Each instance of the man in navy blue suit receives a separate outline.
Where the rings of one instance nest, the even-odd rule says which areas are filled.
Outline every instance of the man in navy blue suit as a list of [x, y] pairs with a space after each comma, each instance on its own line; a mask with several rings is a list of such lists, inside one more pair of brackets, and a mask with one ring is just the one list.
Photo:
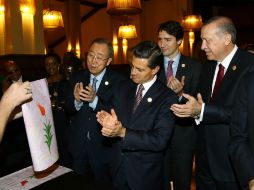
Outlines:
[[68, 149], [71, 155], [72, 163], [72, 167], [74, 171], [80, 174], [87, 174], [89, 167], [95, 177], [96, 183], [99, 187], [96, 188], [102, 188], [110, 187], [111, 181], [110, 167], [109, 162], [113, 153], [110, 140], [102, 136], [100, 131], [101, 127], [96, 120], [96, 112], [101, 109], [100, 107], [110, 100], [115, 84], [124, 79], [121, 75], [109, 69], [107, 66], [112, 62], [113, 50], [111, 43], [102, 38], [96, 38], [91, 44], [87, 56], [87, 66], [88, 70], [83, 70], [72, 75], [69, 81], [69, 94], [66, 99], [66, 109], [68, 112], [73, 114], [71, 121], [70, 137]]
[[226, 17], [213, 17], [204, 24], [201, 30], [201, 34], [202, 44], [201, 49], [205, 51], [207, 58], [210, 62], [202, 64], [201, 78], [198, 85], [198, 92], [197, 99], [192, 96], [185, 94], [182, 95], [189, 100], [184, 105], [176, 104], [171, 107], [175, 114], [180, 117], [192, 117], [196, 119], [196, 123], [199, 124], [198, 129], [198, 136], [196, 161], [196, 166], [197, 176], [196, 181], [198, 190], [238, 190], [239, 187], [232, 164], [229, 158], [228, 147], [230, 136], [230, 121], [233, 107], [238, 96], [237, 90], [239, 89], [241, 79], [250, 71], [254, 61], [254, 56], [246, 52], [237, 47], [236, 42], [236, 29], [232, 20]]
[[157, 78], [157, 74], [160, 68], [160, 63], [159, 58], [161, 53], [160, 48], [154, 43], [149, 41], [145, 41], [138, 44], [133, 50], [131, 76], [131, 80], [121, 82], [115, 92], [112, 101], [112, 107], [111, 111], [101, 111], [97, 113], [97, 119], [102, 126], [102, 135], [117, 140], [118, 150], [115, 155], [114, 161], [115, 165], [114, 176], [114, 188], [121, 190], [148, 190], [163, 189], [163, 154], [172, 132], [174, 124], [174, 115], [170, 112], [169, 108], [173, 103], [177, 102], [177, 95], [171, 90], [170, 90]]
[[231, 159], [233, 164], [239, 181], [243, 190], [254, 190], [254, 111], [253, 113], [254, 103], [253, 99], [254, 95], [254, 72], [250, 73], [252, 74], [246, 76], [242, 82], [240, 86], [238, 97], [234, 110], [232, 114], [231, 125], [231, 134], [230, 149]]
[[[183, 40], [184, 32], [179, 22], [173, 21], [168, 21], [161, 24], [158, 29], [158, 44], [162, 52], [161, 61], [161, 68], [158, 74], [158, 78], [178, 95], [180, 103], [185, 103], [186, 98], [182, 98], [182, 92], [187, 93], [191, 95], [195, 95], [200, 74], [201, 64], [195, 60], [189, 57], [187, 57], [181, 54], [179, 48]], [[165, 159], [165, 188], [166, 190], [170, 188], [170, 181], [173, 181], [173, 186], [174, 190], [191, 190], [191, 181], [193, 161], [196, 144], [196, 127], [193, 118], [181, 118], [177, 117], [175, 123], [175, 127], [172, 135], [172, 139], [169, 143], [167, 149]], [[168, 72], [171, 66], [172, 66], [172, 74], [170, 77]], [[170, 62], [173, 65], [169, 65]]]

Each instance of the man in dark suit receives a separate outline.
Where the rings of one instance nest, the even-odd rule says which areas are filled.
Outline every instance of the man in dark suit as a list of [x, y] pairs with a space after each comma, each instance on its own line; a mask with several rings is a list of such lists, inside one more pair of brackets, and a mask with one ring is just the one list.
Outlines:
[[109, 163], [110, 157], [113, 154], [110, 142], [100, 134], [101, 127], [96, 120], [96, 112], [102, 105], [110, 99], [115, 85], [124, 78], [119, 74], [110, 70], [107, 66], [112, 62], [113, 50], [111, 43], [102, 38], [96, 38], [91, 45], [87, 57], [87, 66], [88, 70], [83, 70], [74, 74], [69, 80], [70, 88], [70, 94], [67, 95], [66, 104], [67, 111], [74, 114], [71, 123], [71, 130], [68, 148], [72, 158], [72, 167], [74, 171], [80, 174], [86, 174], [90, 167], [99, 188], [106, 188], [110, 186], [111, 180]]
[[111, 112], [102, 111], [97, 113], [97, 119], [102, 126], [102, 134], [107, 137], [116, 137], [112, 139], [118, 140], [118, 151], [115, 155], [115, 159], [116, 167], [114, 171], [114, 184], [116, 189], [123, 190], [140, 190], [144, 189], [148, 190], [163, 189], [163, 154], [173, 129], [174, 121], [174, 117], [168, 108], [177, 101], [177, 97], [173, 91], [169, 90], [164, 84], [160, 82], [156, 75], [159, 70], [159, 57], [161, 53], [160, 49], [155, 43], [148, 41], [144, 41], [137, 45], [133, 50], [131, 77], [133, 79], [121, 83], [114, 93], [113, 104]]
[[178, 104], [173, 105], [171, 109], [178, 117], [191, 117], [196, 118], [196, 123], [199, 124], [198, 129], [198, 135], [196, 163], [197, 177], [197, 190], [235, 190], [239, 188], [233, 168], [229, 158], [228, 149], [229, 137], [230, 139], [229, 125], [233, 106], [237, 97], [237, 91], [240, 81], [250, 69], [254, 61], [253, 56], [239, 49], [236, 45], [236, 29], [231, 19], [224, 17], [214, 17], [207, 21], [203, 26], [201, 30], [201, 34], [202, 44], [201, 49], [205, 51], [208, 60], [215, 60], [203, 64], [202, 68], [200, 81], [198, 87], [198, 92], [197, 99], [187, 94], [182, 95], [189, 100], [187, 103], [182, 105]]
[[[161, 24], [158, 29], [158, 44], [163, 54], [161, 57], [161, 69], [158, 75], [159, 79], [177, 94], [178, 94], [180, 102], [184, 103], [186, 99], [181, 97], [183, 92], [190, 94], [193, 96], [196, 94], [196, 88], [200, 74], [201, 64], [193, 59], [192, 59], [181, 54], [179, 48], [182, 42], [184, 33], [180, 23], [173, 21], [168, 21]], [[165, 189], [169, 189], [170, 185], [170, 181], [173, 181], [173, 186], [174, 190], [190, 190], [191, 186], [191, 182], [192, 168], [195, 148], [196, 146], [196, 129], [194, 120], [190, 118], [176, 118], [175, 126], [171, 141], [169, 143], [165, 158]], [[171, 66], [172, 66], [172, 76], [169, 76], [168, 72]], [[172, 61], [174, 62], [170, 65], [169, 65]]]
[[246, 76], [242, 82], [240, 86], [238, 98], [232, 115], [231, 124], [231, 135], [230, 148], [231, 158], [239, 181], [243, 190], [254, 190], [254, 111], [253, 113], [254, 103], [253, 99], [254, 95], [254, 72], [250, 73], [252, 74]]

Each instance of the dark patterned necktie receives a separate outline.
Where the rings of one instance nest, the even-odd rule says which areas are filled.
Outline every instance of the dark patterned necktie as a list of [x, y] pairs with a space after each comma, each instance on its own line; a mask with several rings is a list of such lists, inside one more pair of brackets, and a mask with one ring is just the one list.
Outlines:
[[168, 62], [168, 66], [166, 76], [167, 80], [167, 82], [172, 75], [173, 77], [173, 71], [172, 66], [174, 61], [170, 60]]
[[215, 84], [212, 95], [212, 100], [216, 97], [219, 91], [224, 75], [224, 66], [221, 64], [219, 64], [219, 71], [218, 71]]
[[135, 112], [138, 106], [141, 101], [142, 97], [142, 91], [144, 90], [144, 86], [141, 84], [140, 83], [136, 96], [135, 97], [135, 101], [133, 109], [133, 114]]

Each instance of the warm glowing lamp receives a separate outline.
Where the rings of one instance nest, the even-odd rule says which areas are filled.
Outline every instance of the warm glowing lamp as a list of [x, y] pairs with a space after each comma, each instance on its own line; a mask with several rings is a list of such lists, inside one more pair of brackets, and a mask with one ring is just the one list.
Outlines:
[[54, 29], [59, 27], [63, 27], [64, 26], [63, 23], [62, 15], [60, 11], [53, 10], [47, 9], [45, 10], [43, 10], [43, 24], [44, 28], [49, 29]]
[[141, 0], [108, 0], [107, 7], [107, 13], [111, 15], [133, 15], [138, 14], [142, 12], [140, 1]]
[[35, 7], [34, 0], [20, 0], [20, 11], [25, 14], [29, 14], [34, 15], [35, 11]]
[[195, 35], [194, 31], [195, 31], [199, 30], [202, 26], [203, 22], [202, 24], [202, 17], [199, 15], [187, 15], [183, 18], [182, 22], [182, 26], [185, 31], [188, 31], [189, 38], [190, 50], [190, 55], [192, 56], [193, 49], [193, 45], [195, 40]]
[[119, 38], [128, 39], [136, 38], [137, 36], [136, 28], [135, 25], [122, 25], [121, 27], [120, 25], [118, 32], [118, 36]]
[[4, 4], [4, 0], [0, 0], [0, 15], [3, 14], [4, 14], [5, 10]]
[[203, 23], [202, 22], [202, 17], [199, 15], [187, 15], [183, 18], [182, 22], [182, 26], [185, 30], [189, 31], [193, 31], [198, 30], [200, 29]]

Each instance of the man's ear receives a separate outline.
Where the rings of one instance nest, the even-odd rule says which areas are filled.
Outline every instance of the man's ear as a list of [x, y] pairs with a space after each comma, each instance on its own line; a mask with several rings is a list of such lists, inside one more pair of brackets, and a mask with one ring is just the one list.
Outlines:
[[107, 66], [112, 62], [112, 58], [109, 58], [107, 62]]
[[152, 68], [152, 74], [155, 75], [157, 74], [160, 68], [160, 66], [156, 66], [153, 70]]
[[179, 39], [177, 42], [178, 46], [180, 46], [182, 42], [182, 39]]

